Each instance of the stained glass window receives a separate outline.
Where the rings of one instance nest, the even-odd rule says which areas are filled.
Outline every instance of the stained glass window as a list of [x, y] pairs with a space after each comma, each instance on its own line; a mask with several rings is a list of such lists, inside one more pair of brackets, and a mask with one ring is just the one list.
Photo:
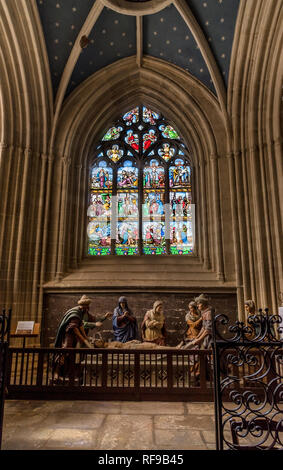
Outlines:
[[90, 176], [90, 189], [87, 230], [89, 255], [184, 255], [194, 253], [194, 207], [192, 199], [192, 177], [189, 151], [174, 126], [168, 123], [160, 113], [152, 110], [145, 106], [137, 106], [122, 115], [120, 119], [107, 130], [95, 150]]

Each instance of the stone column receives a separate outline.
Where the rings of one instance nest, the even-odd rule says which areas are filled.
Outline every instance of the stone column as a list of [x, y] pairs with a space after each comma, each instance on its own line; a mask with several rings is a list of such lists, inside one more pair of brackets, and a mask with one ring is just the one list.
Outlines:
[[56, 281], [60, 281], [62, 278], [64, 273], [65, 259], [66, 230], [67, 214], [68, 188], [69, 171], [71, 162], [71, 158], [65, 156], [61, 158], [62, 172], [62, 182], [60, 204], [59, 218], [59, 222], [58, 251], [57, 260], [56, 277], [55, 275]]
[[48, 158], [47, 154], [41, 154], [41, 163], [40, 182], [39, 186], [40, 190], [39, 193], [37, 213], [36, 230], [35, 254], [34, 259], [33, 281], [32, 290], [32, 303], [31, 307], [32, 315], [38, 323], [39, 320], [37, 316], [38, 314], [38, 304], [37, 306], [39, 292], [38, 287], [40, 280], [40, 269], [42, 258], [41, 252], [43, 235], [44, 221], [44, 198], [46, 187], [46, 169]]
[[219, 156], [216, 154], [210, 154], [211, 172], [212, 177], [213, 199], [213, 210], [214, 214], [215, 236], [215, 245], [216, 265], [217, 279], [224, 282], [224, 271], [223, 248], [222, 244], [221, 221], [220, 198], [219, 176], [218, 165], [218, 160]]
[[75, 215], [73, 232], [74, 236], [74, 242], [72, 245], [73, 252], [72, 257], [72, 268], [75, 269], [78, 267], [78, 242], [79, 238], [80, 216], [81, 193], [82, 181], [82, 165], [80, 164], [81, 165], [76, 165], [76, 171], [75, 184], [76, 192], [75, 199], [76, 203], [75, 204], [76, 208]]
[[200, 200], [201, 210], [201, 216], [202, 220], [198, 222], [201, 223], [201, 227], [199, 227], [199, 230], [202, 230], [202, 237], [203, 241], [202, 246], [203, 251], [204, 267], [206, 269], [211, 269], [210, 252], [209, 247], [208, 230], [207, 207], [207, 191], [205, 177], [205, 163], [200, 161], [199, 165], [200, 179], [200, 190], [201, 196]]

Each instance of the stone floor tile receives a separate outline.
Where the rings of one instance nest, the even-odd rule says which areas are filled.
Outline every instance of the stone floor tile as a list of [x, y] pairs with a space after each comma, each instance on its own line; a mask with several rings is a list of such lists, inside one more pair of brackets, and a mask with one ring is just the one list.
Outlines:
[[216, 440], [216, 438], [214, 430], [208, 431], [204, 430], [206, 431], [202, 431], [202, 435], [204, 440], [207, 445], [210, 444], [215, 444]]
[[76, 450], [80, 449], [85, 450], [92, 450], [96, 448], [96, 443], [97, 431], [85, 430], [72, 429], [68, 428], [66, 429], [62, 428], [62, 429], [53, 430], [52, 434], [48, 440], [44, 445], [43, 449], [50, 450]]
[[4, 431], [3, 436], [3, 441], [2, 446], [3, 450], [34, 450], [41, 449], [52, 435], [53, 430], [49, 428], [38, 428], [33, 430], [26, 428], [17, 427], [14, 433], [9, 438]]
[[203, 441], [201, 435], [199, 431], [183, 430], [155, 430], [155, 442], [157, 447], [162, 450], [165, 445], [167, 449], [186, 450], [203, 450], [207, 448]]
[[111, 415], [107, 416], [104, 425], [99, 432], [101, 433], [99, 447], [100, 449], [115, 450], [131, 450], [138, 449], [143, 450], [152, 449], [153, 443], [153, 433], [152, 418], [149, 416], [144, 416], [140, 415], [134, 417], [131, 415]]
[[200, 403], [190, 402], [185, 404], [187, 413], [189, 414], [200, 415], [213, 415], [214, 417], [214, 403]]
[[160, 429], [181, 429], [202, 430], [214, 430], [214, 424], [211, 416], [188, 415], [184, 416], [174, 416], [154, 416], [154, 424], [155, 428]]
[[108, 414], [120, 414], [121, 410], [121, 402], [117, 402], [107, 401], [104, 402], [100, 401], [97, 401], [93, 402], [79, 402], [73, 407], [72, 411], [76, 413], [76, 412], [86, 414], [90, 413], [93, 414], [97, 413], [99, 414], [103, 413]]
[[105, 415], [100, 414], [72, 413], [68, 412], [64, 413], [62, 411], [56, 414], [51, 414], [46, 418], [45, 423], [46, 426], [50, 426], [57, 429], [59, 428], [78, 429], [84, 430], [89, 429], [89, 430], [98, 428], [102, 425]]
[[179, 402], [149, 402], [145, 401], [143, 402], [122, 402], [121, 413], [124, 414], [134, 414], [164, 415], [162, 414], [171, 415], [184, 415], [184, 407], [183, 403]]

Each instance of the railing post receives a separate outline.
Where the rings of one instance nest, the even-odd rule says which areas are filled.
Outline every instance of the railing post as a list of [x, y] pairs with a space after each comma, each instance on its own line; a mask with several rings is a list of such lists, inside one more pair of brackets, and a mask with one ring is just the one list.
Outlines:
[[134, 382], [135, 394], [137, 399], [140, 399], [140, 354], [138, 354], [135, 350], [134, 357]]
[[107, 381], [108, 363], [108, 355], [107, 351], [103, 351], [102, 356], [102, 389], [106, 389], [107, 387]]
[[201, 350], [199, 351], [200, 367], [200, 385], [201, 391], [207, 390], [206, 389], [206, 352]]
[[173, 370], [172, 357], [172, 353], [168, 351], [167, 356], [167, 385], [168, 389], [172, 389], [173, 387]]
[[80, 363], [77, 370], [76, 369], [76, 350], [72, 350], [74, 351], [69, 352], [70, 365], [69, 370], [69, 386], [74, 386], [75, 382], [75, 375], [77, 371], [79, 375], [78, 377], [80, 380]]
[[38, 387], [42, 386], [43, 378], [43, 371], [44, 355], [44, 351], [40, 350], [39, 349], [38, 356], [37, 374], [36, 382], [36, 386]]

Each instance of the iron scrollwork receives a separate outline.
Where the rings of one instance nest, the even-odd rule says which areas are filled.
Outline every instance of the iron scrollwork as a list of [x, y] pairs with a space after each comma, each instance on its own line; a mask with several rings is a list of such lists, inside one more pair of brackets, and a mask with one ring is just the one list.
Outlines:
[[268, 309], [260, 309], [258, 314], [248, 316], [246, 323], [239, 321], [232, 324], [226, 314], [214, 316], [213, 323], [215, 374], [215, 398], [217, 449], [250, 450], [283, 449], [283, 342], [281, 337], [282, 329], [281, 325], [282, 319], [277, 315], [269, 315]]

